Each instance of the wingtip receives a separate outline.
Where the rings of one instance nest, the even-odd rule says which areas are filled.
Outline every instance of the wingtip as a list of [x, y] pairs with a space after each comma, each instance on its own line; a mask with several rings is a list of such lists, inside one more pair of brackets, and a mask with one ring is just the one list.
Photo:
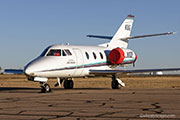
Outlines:
[[168, 32], [168, 35], [172, 34], [176, 34], [178, 32]]
[[172, 34], [176, 34], [178, 32], [172, 32]]
[[93, 35], [86, 35], [86, 37], [91, 37]]

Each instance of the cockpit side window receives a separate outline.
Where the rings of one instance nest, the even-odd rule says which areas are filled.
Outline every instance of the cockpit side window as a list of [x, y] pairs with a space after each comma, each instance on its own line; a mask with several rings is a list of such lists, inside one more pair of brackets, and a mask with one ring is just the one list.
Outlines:
[[59, 49], [52, 49], [48, 52], [47, 56], [61, 56], [61, 50]]
[[62, 56], [66, 56], [66, 54], [64, 50], [62, 50]]
[[72, 55], [72, 53], [67, 49], [65, 49], [65, 51], [67, 54], [68, 55]]

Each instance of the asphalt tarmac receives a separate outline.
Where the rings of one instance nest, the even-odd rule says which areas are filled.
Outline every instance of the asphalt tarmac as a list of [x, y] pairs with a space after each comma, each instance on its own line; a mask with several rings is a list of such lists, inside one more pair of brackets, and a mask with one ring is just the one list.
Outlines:
[[165, 119], [180, 120], [180, 88], [167, 88], [169, 89], [161, 88], [155, 88], [151, 89], [147, 88], [139, 88], [134, 89], [126, 88], [119, 90], [113, 90], [109, 88], [77, 88], [70, 90], [66, 90], [59, 88], [53, 89], [53, 92], [49, 93], [40, 93], [40, 88], [36, 88], [16, 87], [12, 88], [4, 87], [0, 87], [0, 120], [61, 120], [59, 119], [68, 120], [70, 119], [75, 120], [117, 120], [121, 119], [124, 120], [144, 120], [148, 119], [153, 120]]

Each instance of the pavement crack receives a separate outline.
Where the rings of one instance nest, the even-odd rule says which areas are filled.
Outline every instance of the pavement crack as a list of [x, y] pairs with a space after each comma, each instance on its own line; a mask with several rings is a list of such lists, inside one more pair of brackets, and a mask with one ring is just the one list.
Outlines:
[[99, 105], [101, 107], [106, 105], [106, 103], [101, 103], [103, 104]]
[[22, 113], [27, 111], [25, 110], [23, 110], [19, 112], [16, 114], [18, 115]]
[[163, 113], [163, 109], [162, 111], [160, 104], [159, 106], [159, 102], [155, 102], [157, 103], [150, 104], [155, 108], [144, 108], [141, 110], [146, 111], [151, 111], [156, 113], [157, 114], [162, 114]]
[[115, 99], [111, 98], [109, 98], [109, 101], [115, 101]]
[[49, 120], [46, 118], [39, 118], [41, 119], [37, 119], [40, 120]]
[[60, 115], [62, 116], [57, 115], [56, 118], [68, 117], [72, 115], [73, 114], [75, 113], [73, 112], [71, 112], [66, 115]]
[[94, 101], [87, 100], [86, 103], [92, 103]]
[[95, 116], [96, 117], [100, 117], [106, 115], [111, 115], [117, 113], [115, 112], [105, 112], [107, 113], [102, 113]]
[[159, 104], [158, 106], [159, 102], [151, 104], [151, 105], [155, 107], [155, 109], [161, 108], [161, 106]]
[[5, 100], [11, 101], [12, 102], [16, 102], [21, 100], [18, 98], [7, 98]]
[[49, 107], [53, 107], [53, 105], [51, 104], [49, 105], [47, 106]]

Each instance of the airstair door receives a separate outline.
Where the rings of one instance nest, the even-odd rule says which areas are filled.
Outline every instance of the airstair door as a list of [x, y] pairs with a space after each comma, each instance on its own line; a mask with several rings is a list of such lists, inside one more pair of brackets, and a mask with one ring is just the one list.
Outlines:
[[80, 49], [76, 48], [73, 49], [73, 50], [75, 54], [76, 58], [75, 61], [76, 59], [76, 69], [74, 75], [77, 76], [81, 76], [83, 72], [84, 68], [84, 63], [83, 59], [84, 61], [83, 57], [82, 52]]

